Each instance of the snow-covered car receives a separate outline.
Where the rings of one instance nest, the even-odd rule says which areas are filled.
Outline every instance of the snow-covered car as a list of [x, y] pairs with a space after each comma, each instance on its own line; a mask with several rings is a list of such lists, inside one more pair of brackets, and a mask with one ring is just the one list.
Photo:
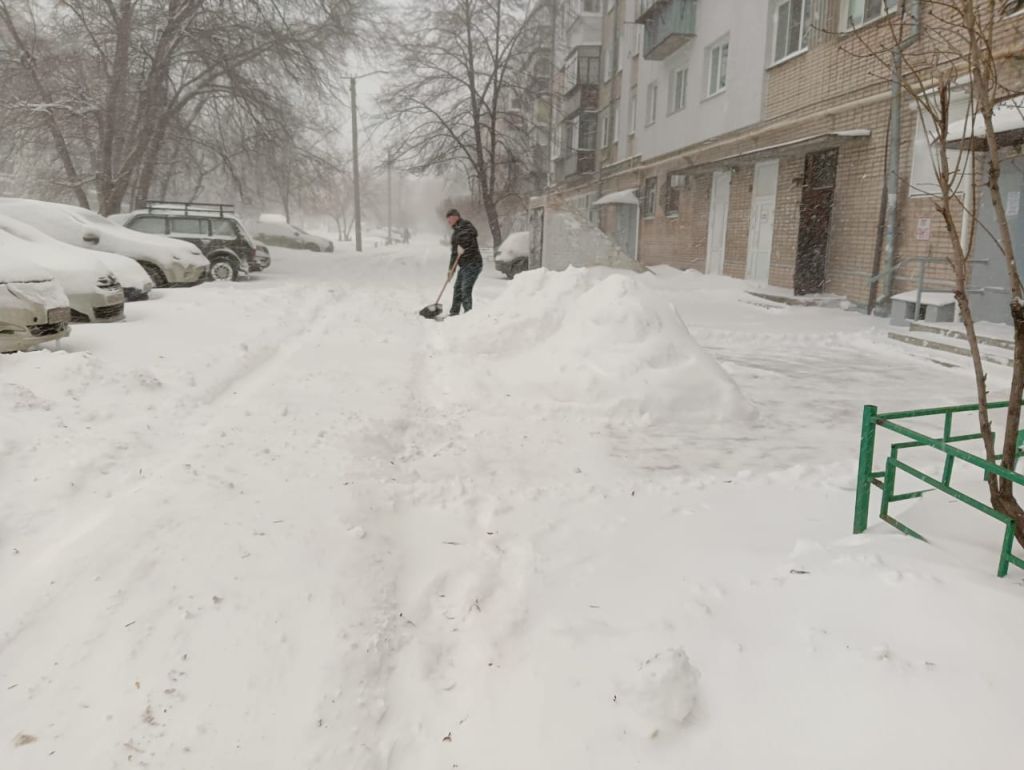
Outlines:
[[261, 271], [270, 267], [271, 263], [271, 257], [269, 248], [266, 244], [259, 241], [254, 241], [254, 245], [256, 264], [256, 270]]
[[527, 270], [529, 265], [530, 235], [528, 231], [518, 231], [508, 235], [495, 252], [494, 259], [496, 269], [510, 279], [520, 272]]
[[192, 286], [206, 281], [210, 265], [200, 250], [191, 244], [162, 236], [139, 233], [119, 225], [87, 209], [71, 205], [16, 198], [0, 198], [0, 212], [32, 225], [54, 238], [68, 244], [94, 250], [110, 252], [132, 258], [144, 268], [157, 287], [174, 286]]
[[71, 309], [71, 321], [101, 322], [122, 320], [124, 316], [124, 293], [115, 276], [97, 260], [90, 262], [69, 256], [46, 246], [28, 241], [11, 234], [0, 224], [0, 249], [31, 262], [42, 268], [54, 277], [66, 295]]
[[149, 275], [136, 261], [122, 255], [103, 251], [95, 251], [75, 246], [56, 240], [35, 227], [11, 216], [0, 214], [0, 228], [21, 239], [45, 246], [48, 250], [55, 251], [91, 264], [97, 261], [111, 272], [122, 286], [126, 301], [146, 300], [154, 285]]
[[303, 229], [288, 223], [260, 221], [252, 225], [251, 229], [253, 236], [268, 244], [288, 248], [321, 252], [334, 252], [334, 243], [328, 239], [308, 233]]
[[0, 237], [0, 353], [30, 350], [40, 344], [68, 336], [71, 313], [66, 294], [51, 274], [34, 263], [19, 256], [9, 242]]

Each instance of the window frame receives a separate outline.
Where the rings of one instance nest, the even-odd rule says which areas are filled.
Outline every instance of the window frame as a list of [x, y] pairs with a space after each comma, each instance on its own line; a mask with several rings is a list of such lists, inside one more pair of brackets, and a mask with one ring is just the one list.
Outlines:
[[645, 105], [645, 128], [656, 124], [658, 109], [658, 80], [652, 80], [647, 85], [647, 89]]
[[[800, 55], [808, 50], [813, 6], [812, 0], [775, 0], [773, 12], [773, 31], [771, 51], [771, 64], [776, 65]], [[783, 7], [787, 7], [787, 31], [791, 33], [792, 27], [790, 22], [792, 7], [795, 2], [800, 2], [802, 16], [797, 47], [791, 49], [792, 40], [787, 40], [786, 51], [780, 56], [778, 52], [781, 12]]]
[[850, 13], [850, 5], [854, 2], [859, 2], [865, 6], [870, 0], [842, 0], [840, 7], [839, 28], [841, 32], [849, 32], [874, 23], [897, 11], [900, 5], [899, 0], [878, 0], [881, 4], [881, 10], [879, 14], [868, 19], [863, 17], [859, 22], [854, 22]]
[[656, 217], [657, 201], [658, 177], [656, 175], [644, 178], [643, 193], [641, 203], [641, 217], [644, 219], [652, 219]]
[[[707, 46], [705, 60], [706, 69], [705, 88], [705, 98], [709, 99], [725, 92], [728, 86], [728, 65], [730, 40], [728, 35]], [[717, 81], [720, 85], [713, 91], [712, 86]]]
[[630, 89], [628, 135], [632, 136], [636, 135], [638, 114], [638, 89], [636, 84], [633, 84]]
[[680, 214], [680, 205], [679, 207], [681, 193], [686, 189], [687, 177], [685, 173], [681, 171], [670, 171], [666, 175], [663, 192], [663, 210], [667, 218], [678, 218]]
[[[677, 113], [686, 109], [687, 94], [688, 88], [688, 66], [681, 66], [672, 71], [670, 78], [670, 86], [668, 90], [668, 97], [667, 114], [671, 115]], [[680, 80], [682, 84], [681, 95], [679, 86]]]

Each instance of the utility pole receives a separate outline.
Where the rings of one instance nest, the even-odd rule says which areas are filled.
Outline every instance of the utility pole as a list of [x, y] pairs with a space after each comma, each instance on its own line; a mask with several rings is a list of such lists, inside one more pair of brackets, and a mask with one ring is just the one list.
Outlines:
[[353, 169], [354, 199], [355, 241], [355, 252], [362, 252], [361, 214], [358, 144], [358, 127], [356, 77], [350, 77], [350, 98], [352, 129], [352, 147]]
[[389, 246], [392, 242], [392, 172], [393, 160], [392, 151], [389, 147], [386, 164], [387, 170], [387, 242]]

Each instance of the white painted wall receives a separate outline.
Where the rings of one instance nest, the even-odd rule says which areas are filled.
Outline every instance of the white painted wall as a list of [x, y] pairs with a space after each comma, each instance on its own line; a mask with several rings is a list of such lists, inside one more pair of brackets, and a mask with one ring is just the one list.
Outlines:
[[[649, 158], [758, 122], [761, 116], [771, 9], [771, 0], [701, 0], [697, 10], [697, 35], [669, 57], [660, 61], [646, 61], [642, 55], [642, 32], [634, 32], [636, 25], [626, 25], [623, 42], [629, 53], [625, 67], [633, 67], [632, 52], [640, 45], [638, 88], [637, 154]], [[706, 48], [727, 34], [730, 42], [727, 86], [725, 91], [709, 98], [705, 98], [707, 77]], [[681, 66], [689, 67], [688, 88], [685, 110], [668, 115], [671, 72]], [[648, 83], [656, 79], [658, 83], [658, 105], [656, 121], [650, 126], [645, 125], [645, 103]], [[626, 137], [627, 108], [620, 109], [620, 137]], [[631, 79], [626, 71], [626, 83]]]

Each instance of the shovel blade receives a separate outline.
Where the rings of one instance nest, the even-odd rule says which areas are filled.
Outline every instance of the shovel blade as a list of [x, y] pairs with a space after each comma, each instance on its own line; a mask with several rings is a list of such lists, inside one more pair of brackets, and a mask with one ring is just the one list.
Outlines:
[[425, 307], [418, 312], [425, 318], [432, 319], [437, 318], [443, 311], [442, 305], [438, 304], [432, 304]]

